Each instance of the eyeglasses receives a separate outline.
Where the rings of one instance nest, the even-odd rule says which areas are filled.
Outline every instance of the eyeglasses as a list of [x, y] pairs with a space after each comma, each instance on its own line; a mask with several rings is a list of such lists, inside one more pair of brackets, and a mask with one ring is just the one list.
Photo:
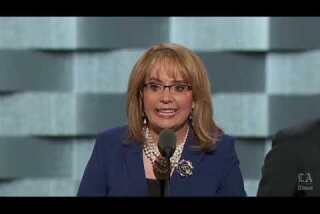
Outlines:
[[186, 92], [191, 90], [192, 88], [193, 87], [189, 85], [184, 83], [178, 83], [170, 85], [164, 85], [157, 83], [149, 82], [151, 83], [145, 83], [144, 86], [148, 91], [155, 93], [160, 93], [164, 91], [166, 89], [164, 88], [169, 88], [169, 90], [171, 93], [180, 94], [186, 93]]

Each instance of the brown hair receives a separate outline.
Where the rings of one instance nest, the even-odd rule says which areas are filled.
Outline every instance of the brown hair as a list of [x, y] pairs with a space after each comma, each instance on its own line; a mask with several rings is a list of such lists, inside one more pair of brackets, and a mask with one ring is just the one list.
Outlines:
[[182, 73], [183, 78], [191, 84], [194, 104], [194, 108], [192, 114], [192, 127], [198, 144], [198, 148], [204, 151], [208, 151], [214, 148], [219, 136], [223, 131], [217, 127], [213, 119], [213, 111], [211, 97], [210, 84], [208, 78], [206, 69], [201, 59], [190, 50], [180, 45], [168, 43], [161, 43], [153, 46], [146, 51], [137, 61], [133, 68], [129, 79], [127, 97], [127, 110], [129, 139], [135, 139], [143, 141], [144, 137], [142, 132], [144, 111], [143, 108], [143, 98], [141, 95], [144, 85], [146, 77], [147, 77], [155, 64], [157, 62], [174, 70], [173, 76], [178, 72]]

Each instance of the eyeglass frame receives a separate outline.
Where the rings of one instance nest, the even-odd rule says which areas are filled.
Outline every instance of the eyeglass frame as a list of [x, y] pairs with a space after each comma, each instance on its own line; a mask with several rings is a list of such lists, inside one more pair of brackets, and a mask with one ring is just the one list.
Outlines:
[[[184, 83], [177, 83], [169, 85], [165, 85], [160, 83], [150, 82], [146, 82], [148, 83], [144, 83], [143, 86], [145, 88], [150, 89], [151, 92], [156, 93], [160, 93], [164, 92], [166, 88], [169, 88], [169, 91], [170, 93], [181, 94], [185, 93], [191, 90], [192, 90], [192, 86], [190, 84]], [[171, 89], [176, 86], [186, 86], [186, 89], [182, 91], [171, 90]], [[149, 86], [153, 84], [154, 85], [160, 86], [160, 90], [158, 91], [152, 91], [151, 87]]]

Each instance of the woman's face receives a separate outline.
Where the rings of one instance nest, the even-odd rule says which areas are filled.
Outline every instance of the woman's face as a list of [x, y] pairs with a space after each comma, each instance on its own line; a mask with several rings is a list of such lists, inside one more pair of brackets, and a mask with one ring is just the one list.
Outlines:
[[[187, 83], [183, 80], [182, 76], [178, 73], [175, 78], [171, 77], [170, 72], [163, 69], [156, 69], [157, 66], [154, 67], [156, 68], [152, 70], [148, 78], [146, 79], [145, 83], [151, 83], [144, 87], [143, 94], [143, 98], [144, 110], [148, 120], [149, 127], [154, 131], [158, 133], [163, 129], [168, 128], [177, 131], [187, 126], [188, 118], [192, 110], [193, 104], [192, 89], [185, 90]], [[167, 86], [176, 85], [172, 87], [164, 87], [163, 90], [159, 90], [159, 86], [163, 85]]]

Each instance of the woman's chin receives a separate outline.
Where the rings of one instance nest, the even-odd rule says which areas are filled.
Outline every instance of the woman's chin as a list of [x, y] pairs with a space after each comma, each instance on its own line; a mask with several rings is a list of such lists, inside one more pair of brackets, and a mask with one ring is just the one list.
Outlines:
[[163, 130], [164, 129], [174, 129], [175, 127], [175, 125], [161, 125], [160, 124], [159, 129]]
[[164, 129], [175, 129], [176, 125], [172, 123], [156, 123], [156, 124], [152, 126], [155, 130], [155, 131], [159, 132]]
[[157, 123], [158, 131], [160, 131], [164, 129], [170, 129], [174, 131], [175, 131], [182, 127], [183, 126], [182, 124], [170, 123], [159, 123], [158, 125]]

